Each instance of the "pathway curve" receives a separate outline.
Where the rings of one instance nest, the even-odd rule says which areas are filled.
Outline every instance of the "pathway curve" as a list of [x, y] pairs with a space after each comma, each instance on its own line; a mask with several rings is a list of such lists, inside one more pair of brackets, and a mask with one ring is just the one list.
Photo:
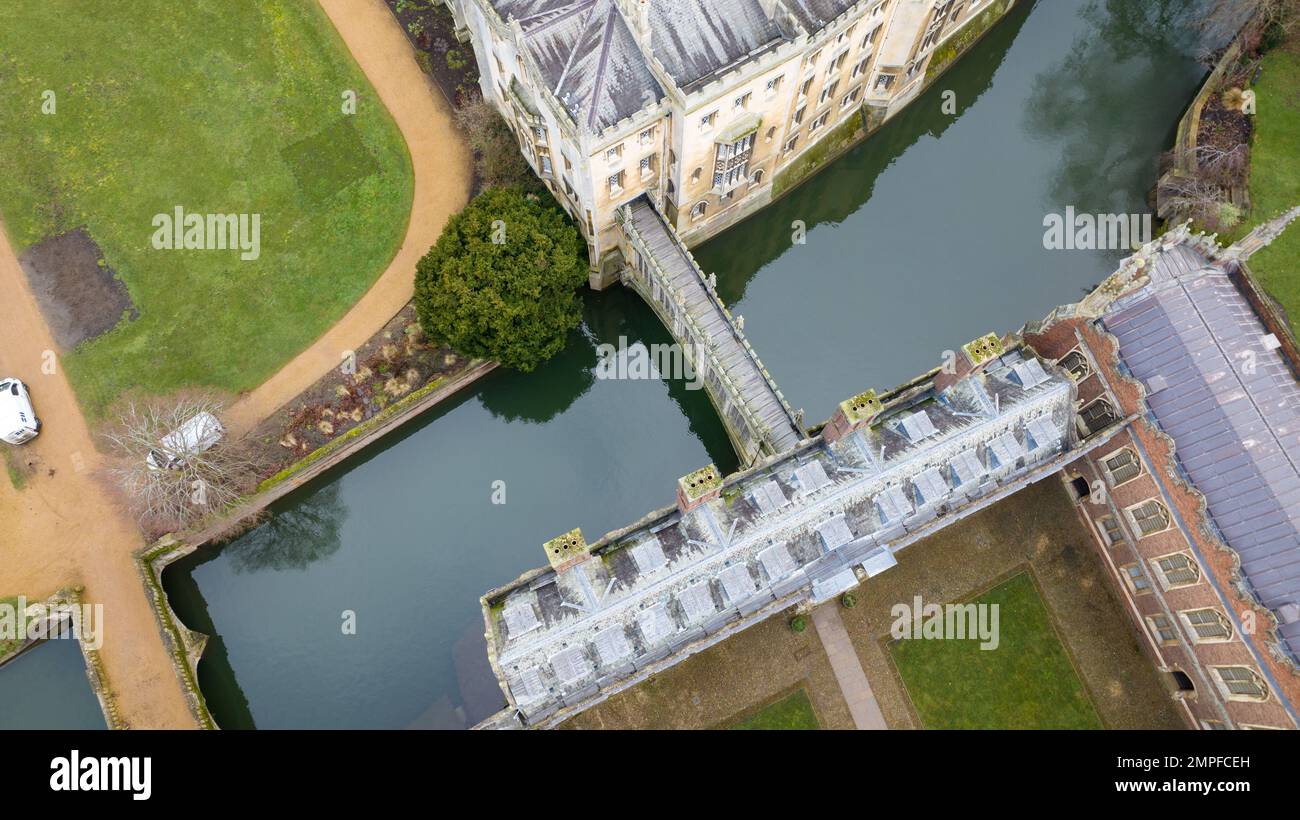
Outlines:
[[888, 728], [881, 710], [871, 689], [865, 673], [837, 609], [838, 603], [832, 602], [813, 609], [811, 615], [819, 637], [828, 656], [833, 670], [856, 726], [858, 730]]
[[437, 240], [447, 219], [462, 209], [468, 200], [472, 182], [471, 154], [463, 138], [455, 128], [450, 107], [418, 65], [408, 39], [383, 0], [319, 0], [323, 8], [399, 128], [409, 149], [414, 175], [414, 196], [410, 219], [402, 245], [382, 275], [358, 303], [314, 343], [263, 384], [240, 397], [227, 412], [228, 427], [236, 434], [247, 432], [312, 385], [341, 361], [345, 352], [362, 346], [412, 299], [416, 263]]
[[[143, 542], [134, 524], [117, 510], [94, 474], [103, 464], [71, 388], [60, 368], [48, 375], [41, 372], [45, 352], [57, 349], [4, 232], [0, 225], [0, 288], [7, 294], [0, 315], [0, 374], [17, 377], [29, 384], [44, 428], [40, 437], [17, 451], [40, 466], [23, 491], [15, 491], [6, 477], [0, 477], [0, 595], [23, 594], [35, 602], [66, 586], [84, 585], [83, 601], [104, 604], [105, 639], [100, 652], [109, 686], [126, 721], [134, 728], [191, 728], [195, 726], [131, 555]], [[414, 174], [414, 200], [406, 237], [387, 270], [358, 304], [314, 344], [231, 408], [230, 429], [247, 431], [308, 387], [340, 360], [343, 351], [360, 345], [386, 324], [412, 298], [415, 263], [436, 240], [446, 219], [466, 203], [472, 178], [468, 150], [454, 128], [450, 110], [418, 67], [405, 35], [381, 0], [320, 0], [323, 7], [402, 132], [411, 155]]]
[[84, 585], [83, 602], [103, 604], [104, 637], [100, 652], [110, 691], [115, 693], [120, 712], [132, 728], [195, 728], [193, 720], [131, 555], [144, 541], [131, 519], [118, 511], [94, 474], [102, 463], [71, 387], [59, 366], [53, 374], [43, 372], [43, 353], [57, 349], [2, 227], [0, 225], [0, 287], [6, 295], [0, 320], [0, 374], [18, 377], [28, 384], [43, 427], [39, 437], [13, 452], [38, 464], [23, 491], [15, 491], [7, 477], [0, 478], [0, 595], [24, 595], [33, 603], [66, 586]]

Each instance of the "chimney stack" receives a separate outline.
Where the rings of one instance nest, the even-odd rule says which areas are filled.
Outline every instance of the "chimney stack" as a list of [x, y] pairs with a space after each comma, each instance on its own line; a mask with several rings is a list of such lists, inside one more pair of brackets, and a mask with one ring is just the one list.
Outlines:
[[562, 573], [586, 561], [590, 556], [589, 548], [580, 529], [575, 529], [544, 543], [544, 549], [551, 567], [557, 574]]
[[678, 507], [683, 515], [707, 502], [719, 497], [722, 484], [721, 475], [714, 464], [710, 464], [678, 479], [677, 500]]
[[869, 390], [840, 403], [836, 411], [823, 429], [823, 440], [828, 444], [832, 444], [853, 431], [869, 425], [881, 411], [882, 405], [875, 390]]

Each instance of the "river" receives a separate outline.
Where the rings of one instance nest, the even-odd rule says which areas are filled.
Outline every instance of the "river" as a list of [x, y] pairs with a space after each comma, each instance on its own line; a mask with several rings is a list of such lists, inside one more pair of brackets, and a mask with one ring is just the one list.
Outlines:
[[54, 639], [40, 644], [0, 667], [0, 730], [25, 729], [106, 729], [107, 725], [98, 701], [90, 685], [80, 644], [76, 640]]
[[[478, 595], [545, 561], [540, 543], [578, 525], [591, 540], [672, 501], [676, 478], [712, 460], [727, 471], [737, 464], [705, 394], [686, 390], [680, 381], [597, 379], [595, 344], [670, 342], [648, 308], [628, 292], [586, 295], [586, 322], [563, 353], [533, 374], [497, 373], [437, 411], [282, 501], [271, 522], [218, 550], [203, 551], [167, 570], [164, 580], [174, 606], [188, 626], [214, 636], [200, 667], [200, 684], [221, 727], [461, 727], [470, 725], [504, 704], [485, 658]], [[1191, 25], [1193, 0], [1145, 3], [1131, 0], [1022, 0], [1022, 4], [955, 68], [890, 124], [784, 199], [696, 251], [703, 268], [718, 273], [720, 294], [745, 320], [746, 333], [790, 401], [812, 423], [828, 417], [837, 402], [868, 387], [887, 388], [939, 364], [945, 351], [986, 332], [1012, 330], [1079, 296], [1112, 271], [1120, 252], [1048, 251], [1043, 246], [1043, 216], [1073, 206], [1082, 212], [1144, 213], [1159, 154], [1204, 74]], [[806, 244], [791, 242], [796, 219], [807, 227]], [[955, 93], [956, 114], [944, 112], [945, 90]]]

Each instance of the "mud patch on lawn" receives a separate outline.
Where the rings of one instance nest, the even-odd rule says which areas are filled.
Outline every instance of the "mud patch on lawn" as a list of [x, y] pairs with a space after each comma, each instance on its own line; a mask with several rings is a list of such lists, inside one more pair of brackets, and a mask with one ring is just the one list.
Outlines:
[[113, 329], [123, 318], [136, 319], [139, 315], [125, 285], [107, 264], [98, 245], [83, 228], [44, 239], [28, 249], [19, 259], [40, 308], [57, 344], [66, 350]]

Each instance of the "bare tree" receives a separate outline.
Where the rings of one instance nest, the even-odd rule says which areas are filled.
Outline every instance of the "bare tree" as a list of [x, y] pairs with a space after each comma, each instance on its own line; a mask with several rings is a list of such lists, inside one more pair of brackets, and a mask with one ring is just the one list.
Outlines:
[[1199, 224], [1216, 232], [1233, 227], [1241, 218], [1240, 208], [1230, 201], [1233, 188], [1244, 184], [1249, 163], [1248, 146], [1240, 144], [1229, 150], [1204, 145], [1181, 153], [1170, 151], [1165, 154], [1164, 161], [1175, 169], [1163, 177], [1160, 183], [1159, 199], [1162, 213], [1172, 211], [1192, 218]]
[[[109, 480], [145, 532], [155, 536], [187, 526], [209, 514], [227, 508], [255, 487], [260, 467], [259, 449], [246, 440], [228, 440], [218, 423], [224, 403], [208, 394], [196, 394], [154, 398], [127, 397], [118, 405], [108, 429], [101, 434], [108, 445], [112, 459], [107, 472]], [[214, 445], [211, 441], [219, 431], [224, 435]]]
[[480, 182], [484, 188], [518, 186], [528, 191], [546, 190], [534, 173], [522, 153], [518, 139], [507, 122], [492, 104], [476, 93], [469, 95], [455, 113], [456, 122], [465, 133], [475, 157], [476, 169]]
[[1258, 49], [1266, 31], [1275, 26], [1282, 32], [1290, 33], [1300, 26], [1300, 0], [1208, 0], [1200, 21], [1200, 26], [1208, 41], [1217, 47], [1230, 40], [1240, 32], [1243, 36], [1249, 53]]

